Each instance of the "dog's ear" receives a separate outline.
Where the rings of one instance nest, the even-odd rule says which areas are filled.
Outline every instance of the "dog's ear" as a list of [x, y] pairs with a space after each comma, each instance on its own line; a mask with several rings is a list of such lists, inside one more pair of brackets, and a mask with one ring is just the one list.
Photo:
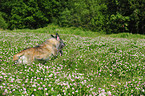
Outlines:
[[55, 36], [51, 34], [51, 37], [55, 38]]
[[59, 42], [60, 40], [60, 38], [58, 33], [56, 33], [56, 38]]
[[58, 41], [60, 41], [60, 38], [58, 34], [57, 36], [56, 36]]

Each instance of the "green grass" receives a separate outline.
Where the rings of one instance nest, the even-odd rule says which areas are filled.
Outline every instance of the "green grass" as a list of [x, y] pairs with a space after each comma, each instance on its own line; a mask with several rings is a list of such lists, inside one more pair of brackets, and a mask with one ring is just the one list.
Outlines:
[[[117, 96], [131, 95], [136, 96], [145, 95], [145, 61], [145, 40], [143, 35], [136, 35], [127, 33], [106, 35], [95, 32], [87, 31], [83, 31], [82, 29], [72, 28], [63, 28], [52, 25], [47, 26], [49, 27], [42, 28], [35, 30], [26, 29], [20, 30], [14, 30], [12, 31], [8, 30], [4, 31], [0, 31], [0, 90], [1, 88], [0, 95], [10, 95], [19, 96], [23, 95], [36, 96], [43, 96], [50, 95], [48, 96], [65, 95], [81, 96], [92, 95], [105, 95], [109, 96], [109, 94]], [[15, 64], [12, 60], [13, 55], [28, 47], [32, 47], [43, 42], [47, 39], [50, 38], [50, 34], [54, 34], [58, 32], [64, 41], [66, 45], [63, 50], [64, 54], [63, 56], [58, 56], [58, 58], [50, 60], [45, 64], [41, 64], [41, 62], [36, 62], [32, 64]]]
[[145, 39], [145, 36], [143, 35], [137, 34], [125, 33], [120, 33], [118, 34], [111, 34], [110, 37], [117, 38], [122, 38], [135, 39]]

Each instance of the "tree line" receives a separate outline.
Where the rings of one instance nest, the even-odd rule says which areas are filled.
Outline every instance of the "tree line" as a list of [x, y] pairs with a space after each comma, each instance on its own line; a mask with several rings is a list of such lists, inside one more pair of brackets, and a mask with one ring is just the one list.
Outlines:
[[42, 27], [46, 26], [51, 23], [52, 23], [56, 24], [60, 26], [71, 27], [80, 27], [89, 30], [101, 32], [112, 33], [116, 33], [127, 32], [132, 33], [145, 34], [145, 0], [0, 0], [0, 28], [7, 29], [18, 29], [29, 28], [33, 29]]

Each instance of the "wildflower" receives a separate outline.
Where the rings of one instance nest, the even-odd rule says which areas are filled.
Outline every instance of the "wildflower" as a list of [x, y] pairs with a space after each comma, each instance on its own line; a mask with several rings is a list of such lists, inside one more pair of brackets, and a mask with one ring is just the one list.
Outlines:
[[2, 73], [2, 75], [7, 75], [4, 73]]
[[118, 82], [119, 85], [122, 85], [120, 84], [122, 83]]
[[56, 72], [57, 75], [59, 72]]
[[100, 90], [101, 90], [101, 88], [97, 88]]
[[103, 92], [98, 95], [99, 96], [106, 96], [106, 94], [107, 93]]
[[40, 79], [38, 76], [37, 79]]
[[84, 80], [84, 83], [86, 83], [86, 80]]
[[4, 92], [7, 93], [8, 93], [8, 90], [6, 88]]
[[109, 91], [106, 93], [110, 96], [111, 96], [111, 92]]
[[103, 89], [100, 91], [105, 92], [105, 90]]
[[8, 92], [11, 93], [12, 93], [12, 91]]
[[2, 88], [4, 87], [0, 86], [1, 90], [2, 90]]
[[35, 83], [34, 85], [33, 83], [32, 87], [36, 87]]
[[23, 94], [27, 94], [26, 90], [25, 92], [24, 90]]
[[53, 87], [52, 89], [51, 87], [51, 91], [54, 91]]
[[25, 86], [25, 84], [22, 84], [22, 86]]
[[11, 83], [13, 83], [13, 80], [11, 80]]
[[6, 93], [2, 93], [2, 95], [6, 95]]
[[0, 76], [0, 79], [4, 77]]
[[52, 77], [54, 75], [52, 74], [51, 74], [47, 77]]
[[65, 92], [65, 90], [62, 91]]
[[39, 90], [43, 89], [39, 87], [38, 90]]
[[26, 91], [26, 88], [23, 88], [24, 91]]
[[15, 89], [11, 90], [14, 91], [15, 91]]
[[47, 85], [50, 87], [51, 87], [51, 84]]

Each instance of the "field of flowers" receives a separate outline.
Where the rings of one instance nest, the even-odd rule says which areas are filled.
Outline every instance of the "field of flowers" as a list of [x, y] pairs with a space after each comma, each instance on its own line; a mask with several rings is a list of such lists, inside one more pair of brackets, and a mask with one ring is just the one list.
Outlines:
[[20, 32], [0, 31], [0, 91], [0, 95], [19, 96], [64, 96], [70, 96], [68, 95], [75, 96], [113, 96], [145, 96], [145, 39], [124, 38], [106, 37], [99, 36], [97, 37], [90, 37], [90, 32], [88, 37], [83, 37], [78, 35], [64, 34], [59, 30], [53, 29], [55, 35], [55, 31], [56, 32], [60, 33], [61, 38], [63, 39], [66, 45], [63, 50], [63, 56], [59, 56], [55, 59], [53, 59], [44, 64], [40, 62], [35, 62], [32, 64], [15, 64], [12, 60], [13, 55], [28, 47], [32, 47], [37, 45], [41, 43], [50, 37], [50, 33], [30, 32]]

